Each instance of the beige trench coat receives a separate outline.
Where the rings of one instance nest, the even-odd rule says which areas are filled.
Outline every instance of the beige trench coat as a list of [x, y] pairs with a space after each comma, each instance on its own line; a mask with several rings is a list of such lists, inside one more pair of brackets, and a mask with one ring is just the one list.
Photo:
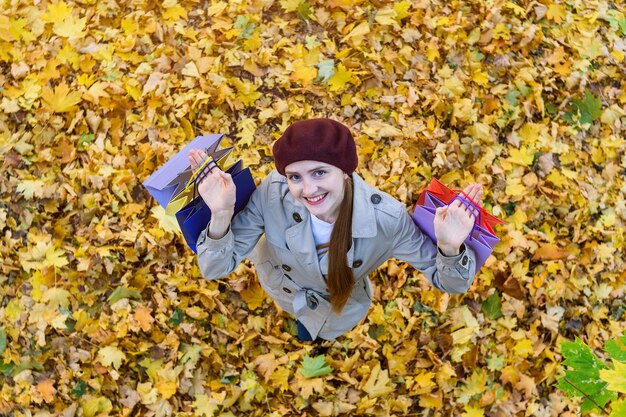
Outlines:
[[474, 252], [465, 246], [459, 256], [444, 257], [430, 239], [417, 228], [401, 203], [389, 195], [367, 184], [356, 174], [352, 175], [354, 185], [352, 230], [353, 242], [347, 256], [348, 265], [352, 266], [355, 279], [354, 289], [341, 314], [337, 315], [331, 309], [325, 277], [328, 270], [328, 255], [318, 258], [312, 233], [308, 210], [289, 193], [287, 179], [273, 170], [255, 191], [245, 209], [236, 215], [227, 234], [219, 240], [209, 239], [205, 230], [197, 241], [199, 266], [206, 279], [216, 279], [230, 274], [246, 256], [255, 264], [261, 286], [278, 305], [301, 321], [314, 339], [319, 336], [330, 341], [353, 328], [365, 315], [370, 307], [372, 290], [368, 275], [388, 259], [393, 257], [408, 262], [423, 273], [436, 288], [451, 293], [466, 292], [474, 279], [476, 262]]

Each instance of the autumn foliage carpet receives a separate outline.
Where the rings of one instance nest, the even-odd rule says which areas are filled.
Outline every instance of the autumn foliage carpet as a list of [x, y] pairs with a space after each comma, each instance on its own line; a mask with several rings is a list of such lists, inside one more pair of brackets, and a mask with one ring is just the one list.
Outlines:
[[[273, 416], [388, 415], [488, 417], [578, 415], [580, 401], [566, 397], [555, 384], [562, 371], [560, 342], [579, 337], [595, 350], [625, 329], [624, 223], [626, 219], [625, 92], [626, 17], [622, 1], [385, 0], [123, 1], [48, 1], [4, 0], [0, 2], [0, 146], [2, 157], [0, 215], [0, 415]], [[392, 259], [372, 275], [376, 289], [373, 307], [362, 324], [330, 345], [323, 362], [304, 361], [312, 347], [296, 340], [294, 322], [263, 296], [250, 264], [241, 265], [230, 277], [211, 283], [202, 279], [193, 254], [141, 182], [197, 134], [222, 132], [259, 181], [272, 169], [270, 145], [291, 122], [313, 116], [333, 117], [352, 127], [359, 145], [360, 174], [370, 183], [395, 196], [410, 207], [433, 175], [455, 188], [476, 180], [486, 189], [485, 206], [508, 223], [497, 230], [502, 240], [466, 295], [451, 296], [432, 289], [421, 274]]]

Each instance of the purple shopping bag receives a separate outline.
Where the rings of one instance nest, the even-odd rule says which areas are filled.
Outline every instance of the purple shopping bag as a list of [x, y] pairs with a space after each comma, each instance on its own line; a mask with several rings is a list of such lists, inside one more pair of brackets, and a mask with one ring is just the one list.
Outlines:
[[217, 149], [224, 134], [212, 134], [197, 137], [188, 144], [148, 178], [142, 183], [148, 191], [157, 201], [161, 206], [166, 207], [171, 200], [184, 190], [193, 173], [188, 160], [189, 149], [202, 149], [217, 161], [221, 159], [232, 150], [232, 147], [221, 149]]
[[[459, 199], [464, 204], [476, 215], [474, 226], [469, 236], [465, 239], [464, 243], [472, 249], [476, 255], [477, 266], [476, 271], [483, 265], [492, 252], [495, 245], [499, 242], [499, 238], [479, 225], [479, 216], [480, 210], [462, 196], [456, 196], [455, 199]], [[426, 191], [423, 205], [416, 204], [412, 217], [417, 226], [426, 234], [430, 237], [433, 242], [437, 242], [434, 230], [434, 220], [436, 208], [448, 205], [433, 195]], [[474, 206], [474, 210], [470, 209]]]

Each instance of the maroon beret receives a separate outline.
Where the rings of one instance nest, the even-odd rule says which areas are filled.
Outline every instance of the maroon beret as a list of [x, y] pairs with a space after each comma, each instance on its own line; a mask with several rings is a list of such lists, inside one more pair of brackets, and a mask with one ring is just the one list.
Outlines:
[[352, 174], [357, 166], [358, 160], [355, 142], [350, 131], [345, 125], [330, 119], [319, 118], [299, 121], [289, 126], [278, 140], [273, 144], [273, 154], [277, 170], [280, 174], [285, 175], [285, 169], [290, 163], [306, 160], [318, 161], [330, 164], [339, 168], [347, 174]]

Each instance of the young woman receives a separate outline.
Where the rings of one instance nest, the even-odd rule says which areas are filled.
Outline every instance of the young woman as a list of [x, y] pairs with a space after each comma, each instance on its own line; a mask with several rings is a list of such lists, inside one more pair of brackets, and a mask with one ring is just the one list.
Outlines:
[[[246, 207], [233, 218], [235, 199], [235, 186], [230, 176], [216, 168], [198, 185], [199, 192], [212, 212], [212, 218], [207, 230], [202, 233], [197, 244], [199, 265], [206, 279], [216, 279], [230, 274], [245, 256], [251, 259], [256, 267], [260, 284], [274, 301], [297, 319], [299, 336], [303, 340], [332, 340], [353, 328], [366, 314], [371, 303], [372, 289], [368, 274], [391, 257], [407, 261], [426, 276], [436, 288], [451, 293], [464, 293], [472, 283], [475, 272], [475, 254], [462, 243], [472, 230], [475, 217], [458, 201], [437, 210], [434, 222], [437, 246], [417, 228], [401, 203], [390, 196], [365, 183], [354, 171], [357, 166], [357, 153], [353, 136], [345, 125], [329, 119], [313, 119], [293, 123], [272, 146], [276, 169], [269, 174], [255, 191]], [[472, 183], [464, 191], [474, 201], [482, 201], [482, 187]], [[192, 150], [189, 155], [191, 166], [198, 166], [206, 156], [201, 150]]]

